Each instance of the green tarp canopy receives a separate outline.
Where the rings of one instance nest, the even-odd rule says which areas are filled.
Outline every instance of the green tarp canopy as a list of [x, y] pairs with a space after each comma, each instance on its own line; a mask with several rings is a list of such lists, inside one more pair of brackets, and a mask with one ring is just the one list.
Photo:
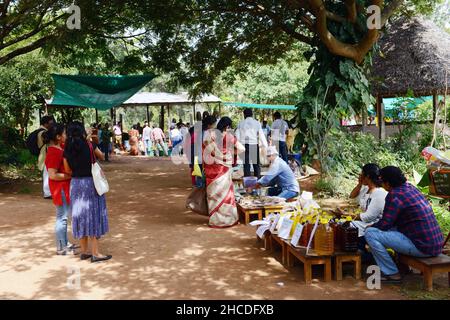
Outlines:
[[231, 106], [245, 108], [265, 109], [269, 109], [288, 110], [294, 110], [296, 109], [295, 105], [279, 105], [261, 104], [245, 103], [227, 102], [223, 102], [224, 106]]
[[55, 84], [55, 91], [53, 99], [47, 104], [51, 106], [58, 106], [77, 107], [94, 108], [100, 110], [107, 110], [119, 106], [135, 94], [156, 76], [152, 74], [147, 75], [113, 76], [93, 76], [71, 75], [62, 75], [52, 74]]

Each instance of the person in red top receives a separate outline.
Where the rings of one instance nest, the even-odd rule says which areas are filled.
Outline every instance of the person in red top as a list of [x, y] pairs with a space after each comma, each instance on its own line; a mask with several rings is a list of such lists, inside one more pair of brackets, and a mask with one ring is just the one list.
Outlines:
[[66, 255], [69, 250], [73, 250], [75, 246], [69, 244], [67, 232], [67, 222], [70, 209], [70, 183], [71, 175], [65, 171], [63, 159], [64, 145], [66, 138], [65, 127], [61, 124], [55, 124], [48, 129], [48, 131], [44, 133], [44, 141], [49, 144], [45, 160], [45, 165], [49, 174], [49, 186], [53, 201], [56, 207], [56, 223], [55, 227], [57, 251], [57, 255]]

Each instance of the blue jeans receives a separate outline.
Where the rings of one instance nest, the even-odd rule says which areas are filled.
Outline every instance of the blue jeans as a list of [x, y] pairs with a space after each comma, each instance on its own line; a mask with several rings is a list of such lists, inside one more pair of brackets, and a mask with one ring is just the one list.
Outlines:
[[417, 249], [411, 240], [401, 233], [397, 231], [384, 231], [371, 227], [365, 230], [365, 238], [370, 248], [374, 258], [381, 271], [385, 275], [390, 275], [397, 274], [399, 271], [395, 263], [386, 248], [391, 248], [397, 253], [422, 258], [429, 257], [429, 255], [424, 254]]
[[70, 209], [70, 207], [67, 203], [66, 197], [64, 191], [61, 191], [63, 204], [62, 206], [56, 206], [56, 222], [55, 226], [56, 242], [57, 249], [58, 251], [62, 250], [66, 248], [68, 244], [67, 225], [68, 218]]
[[287, 190], [283, 190], [279, 187], [272, 187], [268, 189], [268, 195], [271, 196], [275, 196], [283, 198], [287, 200], [298, 196], [298, 193], [296, 192], [291, 191]]
[[144, 143], [146, 148], [146, 155], [150, 155], [152, 147], [153, 147], [153, 144], [151, 140], [150, 139], [146, 139], [145, 141], [144, 139]]

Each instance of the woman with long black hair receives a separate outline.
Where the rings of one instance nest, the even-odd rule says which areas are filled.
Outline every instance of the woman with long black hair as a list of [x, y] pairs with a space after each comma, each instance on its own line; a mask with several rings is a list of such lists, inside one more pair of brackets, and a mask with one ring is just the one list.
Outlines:
[[358, 215], [353, 223], [359, 230], [359, 235], [360, 237], [364, 236], [365, 230], [367, 227], [379, 221], [382, 217], [385, 204], [385, 199], [388, 192], [381, 187], [380, 173], [380, 169], [378, 165], [370, 163], [363, 166], [359, 179], [358, 184], [353, 190], [350, 195], [350, 198], [355, 199], [356, 197], [362, 213]]
[[211, 116], [203, 122], [208, 130], [204, 134], [203, 146], [204, 144], [203, 159], [203, 166], [206, 178], [206, 186], [209, 215], [209, 227], [214, 228], [224, 228], [233, 226], [238, 223], [238, 214], [235, 201], [234, 186], [232, 181], [231, 170], [236, 158], [236, 155], [245, 151], [245, 147], [241, 144], [231, 132], [232, 126], [232, 120], [228, 117], [222, 117], [217, 126], [217, 130], [213, 128], [216, 121], [215, 116]]
[[[99, 253], [98, 240], [109, 231], [108, 218], [105, 195], [99, 196], [95, 188], [91, 170], [92, 164], [97, 159], [104, 160], [104, 156], [97, 146], [87, 141], [87, 135], [83, 125], [77, 121], [68, 126], [66, 147], [64, 153], [65, 163], [65, 167], [67, 171], [71, 172], [72, 178], [70, 186], [70, 193], [72, 216], [72, 224], [73, 234], [75, 238], [80, 239], [81, 253], [80, 257], [82, 261], [91, 258], [91, 262], [97, 262], [111, 259], [111, 255], [103, 255]], [[91, 245], [91, 253], [88, 252], [88, 239]]]
[[70, 213], [70, 187], [71, 175], [65, 170], [63, 158], [64, 146], [66, 139], [65, 127], [61, 124], [54, 124], [47, 129], [47, 131], [43, 133], [43, 140], [45, 144], [49, 146], [47, 150], [45, 161], [45, 165], [49, 175], [49, 186], [53, 202], [56, 207], [56, 214], [55, 233], [56, 239], [57, 255], [66, 255], [69, 251], [73, 250], [75, 246], [69, 243], [67, 233], [68, 217]]

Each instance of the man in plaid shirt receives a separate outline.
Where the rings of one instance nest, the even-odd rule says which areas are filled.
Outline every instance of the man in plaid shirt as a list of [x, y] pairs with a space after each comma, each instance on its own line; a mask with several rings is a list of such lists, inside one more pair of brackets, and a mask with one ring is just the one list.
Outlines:
[[385, 202], [385, 206], [382, 219], [378, 222], [366, 230], [365, 237], [376, 262], [380, 268], [383, 275], [382, 281], [387, 282], [401, 282], [401, 277], [397, 267], [388, 252], [386, 248], [392, 248], [395, 252], [416, 257], [428, 257], [440, 255], [443, 247], [444, 239], [442, 233], [431, 207], [428, 201], [420, 191], [406, 181], [405, 177], [400, 169], [392, 166], [384, 167], [380, 172], [380, 177], [384, 187], [388, 192]]

